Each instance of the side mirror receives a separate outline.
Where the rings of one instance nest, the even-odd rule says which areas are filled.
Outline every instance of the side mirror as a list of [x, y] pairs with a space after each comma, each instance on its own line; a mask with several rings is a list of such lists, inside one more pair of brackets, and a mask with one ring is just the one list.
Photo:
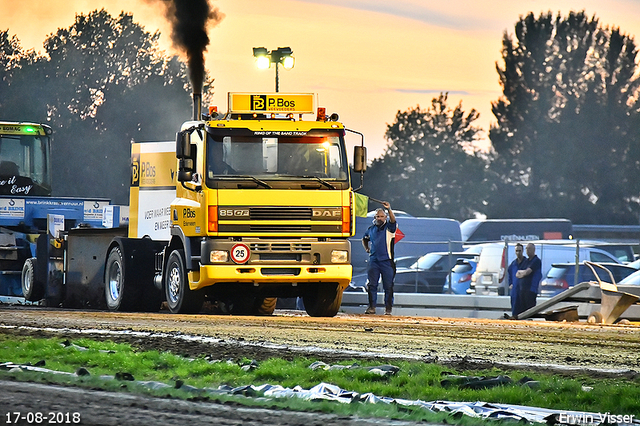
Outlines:
[[354, 171], [362, 173], [366, 171], [367, 166], [366, 151], [366, 147], [362, 146], [354, 146], [354, 162], [353, 160], [354, 167]]
[[178, 159], [191, 158], [191, 151], [190, 134], [186, 131], [182, 131], [177, 133], [176, 134], [176, 156]]
[[177, 179], [180, 182], [187, 182], [192, 181], [194, 169], [194, 162], [192, 156], [192, 149], [190, 141], [190, 133], [186, 131], [176, 133], [176, 156], [179, 161]]

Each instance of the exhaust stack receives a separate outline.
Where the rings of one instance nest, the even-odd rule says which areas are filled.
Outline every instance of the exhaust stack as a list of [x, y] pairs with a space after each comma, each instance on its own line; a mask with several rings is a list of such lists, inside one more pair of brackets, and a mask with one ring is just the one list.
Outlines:
[[202, 119], [202, 94], [200, 93], [193, 93], [193, 120], [198, 121]]
[[224, 18], [224, 14], [209, 4], [209, 0], [158, 0], [165, 8], [165, 14], [172, 25], [171, 38], [175, 47], [186, 55], [187, 59], [188, 76], [191, 83], [193, 96], [193, 120], [201, 120], [201, 109], [203, 85], [205, 78], [204, 53], [210, 41], [206, 28], [215, 26]]

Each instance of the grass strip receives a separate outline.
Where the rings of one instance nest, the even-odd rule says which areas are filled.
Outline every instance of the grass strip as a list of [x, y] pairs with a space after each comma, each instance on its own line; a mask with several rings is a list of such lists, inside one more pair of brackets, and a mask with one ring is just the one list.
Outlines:
[[[480, 401], [564, 410], [619, 414], [640, 414], [640, 378], [618, 378], [566, 377], [536, 372], [491, 370], [475, 371], [454, 371], [441, 365], [410, 361], [393, 363], [401, 370], [395, 375], [379, 376], [363, 368], [323, 369], [312, 370], [308, 367], [318, 359], [301, 358], [290, 361], [274, 358], [252, 365], [249, 359], [213, 360], [204, 355], [196, 359], [188, 359], [168, 352], [140, 351], [128, 344], [79, 338], [71, 342], [56, 338], [45, 339], [0, 335], [0, 361], [34, 365], [44, 360], [47, 369], [72, 373], [84, 367], [91, 375], [74, 378], [38, 373], [0, 372], [0, 377], [21, 380], [49, 382], [117, 391], [128, 391], [159, 396], [198, 400], [200, 396], [173, 387], [176, 382], [197, 388], [216, 388], [222, 385], [233, 387], [268, 383], [289, 388], [297, 386], [307, 389], [323, 382], [363, 394], [369, 392], [379, 396], [415, 400]], [[339, 404], [331, 402], [312, 402], [294, 399], [281, 399], [247, 398], [225, 395], [209, 396], [205, 399], [221, 402], [240, 402], [245, 405], [282, 409], [329, 412], [341, 415], [353, 415], [415, 421], [445, 422], [457, 424], [486, 424], [487, 421], [465, 417], [455, 417], [442, 413], [431, 413], [423, 409], [384, 404]], [[486, 389], [463, 388], [459, 381], [448, 379], [451, 375], [464, 376], [491, 376], [508, 375], [513, 383]], [[132, 382], [100, 379], [103, 375], [113, 375], [127, 373], [138, 381], [150, 381], [166, 383], [170, 386], [159, 389], [144, 388]], [[357, 364], [363, 367], [376, 366], [380, 363], [353, 360], [341, 364], [348, 365]], [[532, 387], [516, 384], [527, 379], [536, 382]]]

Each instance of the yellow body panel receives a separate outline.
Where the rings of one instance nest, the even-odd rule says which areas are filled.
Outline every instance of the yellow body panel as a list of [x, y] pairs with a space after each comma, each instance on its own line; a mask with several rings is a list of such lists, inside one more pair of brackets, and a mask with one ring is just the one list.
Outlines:
[[218, 190], [218, 205], [222, 206], [227, 205], [259, 205], [282, 206], [341, 206], [343, 201], [345, 191], [320, 189], [322, 190], [280, 190], [272, 189], [268, 190], [262, 189], [244, 189], [240, 190]]
[[[340, 265], [323, 265], [319, 267], [314, 265], [301, 265], [301, 270], [299, 275], [288, 277], [280, 275], [276, 276], [262, 275], [261, 270], [266, 266], [242, 265], [202, 265], [199, 272], [189, 272], [190, 289], [195, 290], [206, 287], [212, 283], [234, 282], [263, 283], [290, 283], [337, 282], [342, 292], [350, 283], [352, 274], [352, 267], [349, 263]], [[278, 267], [270, 265], [268, 267]]]
[[129, 238], [140, 238], [147, 235], [156, 240], [170, 240], [169, 206], [176, 194], [176, 171], [175, 142], [152, 142], [150, 143], [133, 143], [132, 147], [130, 199]]

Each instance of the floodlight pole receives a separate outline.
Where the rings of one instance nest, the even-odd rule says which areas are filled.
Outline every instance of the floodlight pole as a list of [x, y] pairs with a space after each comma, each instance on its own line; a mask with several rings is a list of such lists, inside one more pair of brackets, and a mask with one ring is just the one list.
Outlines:
[[[283, 63], [286, 58], [290, 58], [293, 52], [290, 47], [279, 48], [272, 51], [268, 51], [264, 46], [259, 48], [254, 48], [253, 50], [255, 58], [262, 57], [266, 57], [269, 61], [269, 65], [275, 64], [275, 91], [279, 93], [279, 64]], [[293, 67], [293, 64], [290, 66]]]

